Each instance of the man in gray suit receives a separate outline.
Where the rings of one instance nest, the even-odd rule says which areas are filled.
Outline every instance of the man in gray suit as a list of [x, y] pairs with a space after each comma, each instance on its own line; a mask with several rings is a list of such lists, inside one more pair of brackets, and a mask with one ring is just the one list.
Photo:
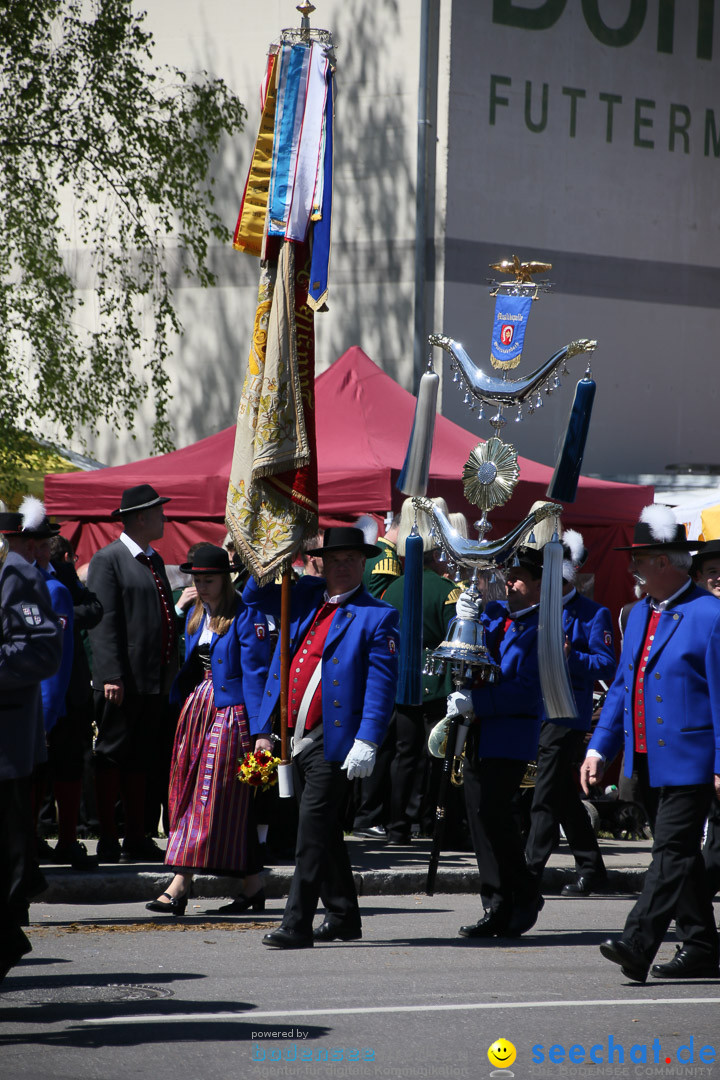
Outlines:
[[[162, 861], [164, 853], [145, 832], [146, 783], [162, 745], [169, 735], [168, 691], [177, 670], [177, 633], [172, 594], [160, 555], [149, 545], [162, 536], [164, 527], [163, 498], [147, 483], [124, 490], [119, 508], [111, 515], [123, 521], [123, 532], [119, 538], [97, 552], [90, 562], [87, 586], [101, 601], [105, 615], [90, 633], [95, 719], [98, 731], [94, 755], [100, 836], [97, 851], [100, 862], [137, 861]], [[125, 818], [123, 846], [119, 844], [115, 807], [120, 796]]]
[[38, 890], [32, 879], [40, 877], [34, 853], [35, 836], [31, 808], [31, 778], [35, 766], [45, 760], [46, 752], [40, 685], [41, 680], [54, 674], [60, 664], [62, 649], [62, 626], [52, 610], [47, 587], [39, 572], [31, 564], [35, 556], [34, 540], [22, 533], [28, 518], [20, 513], [0, 512], [0, 537], [4, 559], [0, 559], [0, 980], [32, 947], [22, 928], [27, 923], [30, 896]]

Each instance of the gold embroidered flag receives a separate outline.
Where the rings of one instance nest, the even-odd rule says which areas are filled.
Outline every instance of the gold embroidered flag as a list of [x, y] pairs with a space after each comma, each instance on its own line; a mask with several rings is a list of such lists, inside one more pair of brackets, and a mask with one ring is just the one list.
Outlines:
[[277, 261], [265, 264], [261, 276], [251, 350], [237, 418], [236, 438], [227, 499], [226, 524], [234, 539], [237, 553], [260, 584], [267, 583], [290, 565], [305, 535], [317, 532], [317, 466], [315, 450], [314, 399], [314, 315], [307, 303], [309, 249], [305, 246], [283, 241]]

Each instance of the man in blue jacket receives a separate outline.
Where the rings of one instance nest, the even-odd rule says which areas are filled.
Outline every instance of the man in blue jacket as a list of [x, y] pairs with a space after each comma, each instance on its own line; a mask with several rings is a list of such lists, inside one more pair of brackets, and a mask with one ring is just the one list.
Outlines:
[[718, 978], [718, 939], [701, 851], [703, 830], [714, 793], [720, 791], [720, 600], [694, 584], [688, 575], [692, 547], [668, 507], [646, 506], [634, 534], [630, 570], [648, 594], [629, 614], [619, 666], [581, 770], [584, 791], [601, 780], [605, 762], [613, 759], [624, 742], [626, 776], [636, 770], [644, 801], [655, 805], [653, 853], [640, 897], [629, 914], [621, 937], [609, 939], [599, 946], [604, 957], [619, 965], [628, 979], [645, 983], [648, 970], [674, 916], [684, 944], [672, 961], [652, 966], [654, 978]]
[[46, 759], [40, 688], [40, 680], [53, 674], [60, 665], [63, 631], [52, 609], [47, 588], [38, 570], [31, 565], [35, 555], [35, 542], [24, 530], [31, 522], [27, 516], [2, 511], [0, 515], [0, 537], [5, 558], [0, 553], [0, 694], [2, 701], [0, 716], [0, 928], [0, 982], [11, 968], [32, 948], [22, 928], [27, 923], [29, 899], [42, 881], [34, 856], [34, 833], [31, 808], [31, 778], [35, 767]]
[[[299, 818], [295, 858], [295, 870], [281, 926], [263, 938], [264, 945], [282, 949], [311, 947], [315, 941], [349, 940], [361, 938], [361, 921], [353, 875], [343, 837], [343, 814], [348, 780], [370, 776], [394, 706], [398, 671], [398, 614], [391, 606], [373, 597], [361, 586], [366, 557], [377, 554], [379, 549], [364, 542], [362, 529], [338, 527], [325, 530], [323, 547], [307, 552], [323, 558], [324, 578], [303, 576], [292, 589], [290, 638], [289, 723], [293, 730], [294, 787], [299, 797]], [[278, 644], [271, 665], [257, 730], [270, 733], [272, 715], [280, 699], [280, 649]], [[247, 604], [279, 617], [279, 588], [272, 585], [259, 588], [251, 578], [242, 596]], [[322, 925], [313, 931], [312, 923], [320, 897], [327, 911]]]
[[471, 938], [513, 937], [526, 931], [535, 922], [541, 901], [537, 896], [535, 882], [526, 865], [523, 841], [513, 809], [513, 799], [520, 786], [529, 761], [536, 758], [542, 709], [537, 650], [539, 607], [542, 571], [542, 551], [526, 547], [518, 552], [519, 564], [507, 571], [507, 607], [495, 602], [488, 605], [483, 617], [487, 630], [487, 646], [498, 656], [501, 668], [500, 682], [450, 695], [448, 713], [473, 714], [478, 721], [470, 729], [465, 749], [464, 790], [470, 831], [478, 865], [484, 914], [476, 923], [460, 927], [459, 935]]
[[597, 680], [612, 681], [616, 668], [611, 616], [609, 610], [577, 592], [575, 581], [578, 568], [585, 561], [586, 553], [581, 533], [567, 529], [563, 535], [563, 627], [565, 634], [567, 663], [578, 717], [542, 722], [537, 762], [537, 774], [532, 804], [526, 854], [528, 865], [537, 880], [539, 893], [543, 871], [556, 842], [558, 826], [562, 827], [576, 863], [578, 879], [562, 888], [563, 896], [584, 896], [606, 883], [606, 871], [592, 824], [581, 800], [576, 781], [575, 765], [584, 755], [585, 733], [590, 730], [593, 708], [593, 688]]

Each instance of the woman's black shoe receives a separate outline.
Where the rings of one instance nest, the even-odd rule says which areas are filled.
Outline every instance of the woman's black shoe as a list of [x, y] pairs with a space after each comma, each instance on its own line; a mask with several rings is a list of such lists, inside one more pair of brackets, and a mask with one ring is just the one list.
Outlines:
[[244, 894], [240, 894], [235, 900], [228, 904], [222, 906], [215, 911], [208, 913], [228, 915], [241, 914], [248, 910], [259, 911], [264, 911], [266, 898], [264, 888], [260, 888], [259, 890], [249, 897]]
[[169, 893], [165, 892], [160, 895], [168, 898], [168, 903], [158, 900], [154, 900], [146, 904], [146, 909], [152, 912], [157, 913], [178, 916], [184, 916], [188, 901], [187, 895], [177, 898], [173, 898]]

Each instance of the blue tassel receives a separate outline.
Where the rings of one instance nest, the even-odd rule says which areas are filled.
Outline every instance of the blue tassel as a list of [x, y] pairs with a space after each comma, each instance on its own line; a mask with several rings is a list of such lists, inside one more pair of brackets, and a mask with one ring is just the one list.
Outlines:
[[403, 609], [400, 628], [399, 679], [397, 695], [397, 703], [407, 705], [420, 705], [423, 699], [422, 670], [423, 598], [422, 593], [424, 546], [422, 536], [411, 534], [406, 539], [405, 552]]
[[433, 372], [425, 372], [421, 378], [417, 397], [415, 414], [404, 465], [396, 484], [397, 489], [408, 496], [426, 496], [434, 431], [439, 383], [439, 376]]
[[567, 426], [562, 450], [558, 458], [552, 480], [547, 490], [548, 498], [564, 502], [573, 502], [576, 497], [578, 483], [590, 422], [596, 384], [592, 378], [584, 377], [577, 385], [574, 399]]

